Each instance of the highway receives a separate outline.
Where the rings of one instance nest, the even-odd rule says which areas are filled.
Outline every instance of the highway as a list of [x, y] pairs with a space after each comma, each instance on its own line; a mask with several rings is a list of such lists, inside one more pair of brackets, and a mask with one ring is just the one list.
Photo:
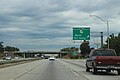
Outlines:
[[93, 75], [92, 72], [86, 72], [85, 69], [85, 60], [70, 60], [58, 59], [54, 61], [49, 61], [46, 59], [35, 61], [28, 63], [22, 64], [9, 67], [3, 68], [0, 69], [0, 80], [120, 80], [120, 76], [115, 72], [107, 73], [103, 72], [99, 72], [97, 75]]

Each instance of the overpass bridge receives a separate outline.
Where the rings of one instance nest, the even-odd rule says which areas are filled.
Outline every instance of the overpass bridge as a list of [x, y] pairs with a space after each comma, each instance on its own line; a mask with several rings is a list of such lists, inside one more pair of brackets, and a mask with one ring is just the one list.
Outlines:
[[35, 57], [35, 55], [40, 55], [38, 57], [51, 55], [52, 57], [52, 55], [55, 56], [59, 57], [60, 58], [66, 55], [68, 53], [66, 52], [49, 52], [43, 51], [33, 52], [27, 51], [29, 52], [15, 52], [14, 55], [18, 55], [25, 58], [31, 57]]

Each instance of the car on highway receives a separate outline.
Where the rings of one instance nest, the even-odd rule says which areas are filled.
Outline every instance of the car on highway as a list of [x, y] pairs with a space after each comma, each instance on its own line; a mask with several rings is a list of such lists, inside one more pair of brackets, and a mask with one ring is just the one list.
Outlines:
[[93, 74], [97, 74], [99, 69], [100, 70], [102, 70], [100, 71], [105, 70], [106, 72], [110, 72], [115, 70], [119, 73], [117, 74], [120, 75], [120, 56], [117, 56], [116, 52], [114, 51], [116, 50], [110, 49], [96, 49], [92, 50], [87, 58], [86, 63], [86, 71], [89, 72], [91, 68], [93, 73]]
[[50, 61], [55, 61], [55, 58], [54, 57], [50, 57], [49, 60]]
[[4, 55], [3, 60], [11, 60], [13, 58], [10, 56], [5, 56]]

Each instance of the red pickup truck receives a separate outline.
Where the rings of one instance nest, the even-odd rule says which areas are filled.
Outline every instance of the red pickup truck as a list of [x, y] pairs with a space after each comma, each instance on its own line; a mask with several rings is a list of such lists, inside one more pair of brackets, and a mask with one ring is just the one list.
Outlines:
[[118, 73], [119, 76], [120, 74], [120, 56], [117, 56], [116, 52], [112, 49], [93, 49], [90, 53], [88, 57], [87, 56], [86, 65], [86, 71], [89, 72], [91, 68], [93, 73], [93, 74], [97, 74], [98, 70], [102, 70], [100, 71], [105, 70], [108, 72], [111, 72], [112, 69], [114, 71], [115, 69]]

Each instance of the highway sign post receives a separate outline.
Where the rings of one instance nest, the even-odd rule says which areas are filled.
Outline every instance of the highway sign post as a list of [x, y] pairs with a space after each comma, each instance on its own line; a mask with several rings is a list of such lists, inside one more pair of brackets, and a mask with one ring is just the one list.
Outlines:
[[80, 27], [75, 27], [77, 28], [73, 28], [73, 40], [90, 40], [90, 28], [82, 27], [78, 28]]

